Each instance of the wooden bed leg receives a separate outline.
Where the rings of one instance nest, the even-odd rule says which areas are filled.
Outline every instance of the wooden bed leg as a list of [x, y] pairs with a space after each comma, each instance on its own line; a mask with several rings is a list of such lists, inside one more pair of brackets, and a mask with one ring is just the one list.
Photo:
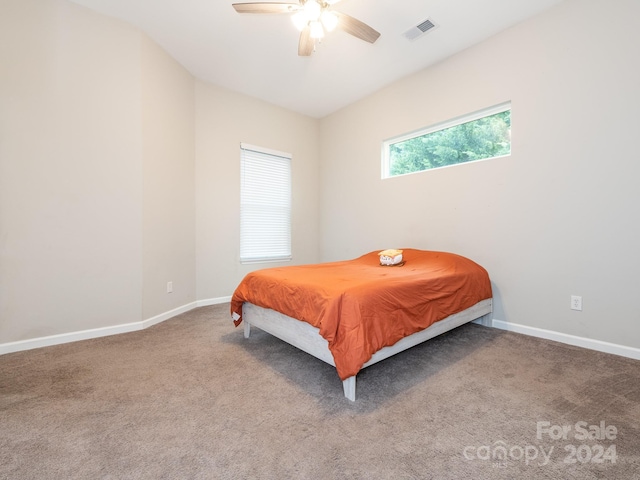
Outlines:
[[488, 327], [492, 327], [492, 312], [481, 317], [480, 321], [481, 325]]
[[249, 338], [250, 336], [250, 324], [249, 322], [245, 320], [244, 323], [244, 338]]
[[349, 377], [343, 381], [344, 394], [347, 399], [355, 402], [356, 398], [356, 375]]

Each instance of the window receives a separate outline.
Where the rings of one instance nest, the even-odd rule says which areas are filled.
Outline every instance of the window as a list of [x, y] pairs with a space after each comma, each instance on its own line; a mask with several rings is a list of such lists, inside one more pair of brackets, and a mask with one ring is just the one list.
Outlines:
[[508, 102], [409, 134], [385, 141], [383, 145], [383, 178], [390, 177], [479, 160], [509, 155], [511, 151], [511, 104]]
[[291, 260], [291, 155], [241, 143], [241, 195], [240, 218], [240, 261], [244, 263]]

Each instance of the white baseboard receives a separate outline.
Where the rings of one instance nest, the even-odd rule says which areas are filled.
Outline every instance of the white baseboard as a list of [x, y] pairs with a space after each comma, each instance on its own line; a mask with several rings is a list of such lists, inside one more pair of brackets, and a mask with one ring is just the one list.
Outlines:
[[[74, 332], [0, 344], [0, 355], [39, 348], [123, 333], [142, 330], [198, 307], [210, 306], [230, 302], [231, 296], [199, 300], [142, 321]], [[594, 350], [640, 360], [640, 349], [567, 334], [508, 322], [500, 320], [482, 318], [473, 322], [491, 327], [555, 341]]]
[[221, 297], [200, 301], [196, 301], [163, 313], [142, 321], [74, 332], [48, 336], [25, 340], [0, 344], [0, 355], [50, 346], [90, 339], [142, 330], [162, 322], [198, 307], [223, 303], [231, 301], [231, 297]]
[[197, 302], [192, 302], [185, 305], [163, 313], [148, 319], [141, 321], [142, 329], [144, 329], [152, 326], [167, 320], [173, 317], [189, 311], [197, 307], [198, 306]]
[[143, 329], [143, 322], [134, 322], [131, 323], [67, 333], [48, 336], [0, 344], [0, 355], [39, 348], [67, 343], [123, 333], [126, 333]]
[[215, 305], [223, 303], [227, 303], [231, 301], [232, 297], [233, 296], [230, 296], [226, 297], [221, 297], [201, 300], [197, 301], [197, 305], [198, 307]]
[[495, 319], [492, 319], [489, 326], [500, 329], [555, 341], [571, 345], [630, 358], [640, 360], [640, 349], [597, 340], [533, 327], [517, 324]]

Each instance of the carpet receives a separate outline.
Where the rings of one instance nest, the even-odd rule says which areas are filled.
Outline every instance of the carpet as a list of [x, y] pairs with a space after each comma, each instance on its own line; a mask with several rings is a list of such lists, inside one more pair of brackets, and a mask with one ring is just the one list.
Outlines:
[[640, 479], [640, 361], [472, 324], [465, 325], [363, 370], [358, 376], [356, 403], [346, 400], [334, 368], [255, 328], [248, 340], [230, 320], [227, 304], [195, 309], [146, 330], [0, 356], [0, 479], [271, 479]]

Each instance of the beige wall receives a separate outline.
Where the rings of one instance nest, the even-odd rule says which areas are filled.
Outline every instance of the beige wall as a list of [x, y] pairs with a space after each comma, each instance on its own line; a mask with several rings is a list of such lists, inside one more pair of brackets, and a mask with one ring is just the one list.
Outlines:
[[[147, 319], [195, 301], [195, 129], [194, 78], [154, 42], [142, 36], [142, 98], [143, 112], [142, 121], [143, 167], [143, 244], [142, 248], [143, 268], [143, 305], [142, 318]], [[173, 293], [167, 294], [167, 282], [173, 282]]]
[[142, 180], [140, 124], [141, 116], [140, 85], [140, 34], [132, 28], [59, 1], [37, 0], [4, 0], [0, 23], [0, 343], [111, 325], [139, 320], [141, 308], [141, 184]]
[[[193, 78], [135, 28], [61, 0], [4, 0], [0, 17], [0, 344], [136, 322], [195, 300], [195, 268]], [[165, 294], [168, 280], [174, 280], [174, 295]]]
[[[612, 0], [603, 8], [600, 0], [572, 0], [319, 121], [196, 80], [135, 28], [60, 0], [4, 0], [0, 17], [0, 344], [141, 321], [196, 301], [228, 297], [246, 272], [266, 265], [239, 264], [239, 143], [244, 142], [293, 153], [293, 264], [354, 257], [370, 250], [405, 246], [454, 251], [471, 257], [489, 269], [495, 287], [495, 319], [640, 348], [639, 312], [634, 299], [638, 289], [640, 192], [635, 184], [640, 173], [634, 139], [638, 126], [640, 71], [635, 59], [640, 38], [634, 23], [640, 8], [634, 0]], [[511, 99], [513, 105], [513, 153], [510, 157], [386, 180], [380, 180], [380, 147], [384, 139]], [[569, 311], [569, 295], [583, 295], [584, 312]], [[174, 283], [174, 293], [166, 294], [166, 282]]]
[[201, 300], [230, 296], [242, 277], [249, 271], [270, 266], [282, 265], [277, 263], [243, 265], [239, 263], [240, 142], [246, 143], [292, 154], [292, 202], [292, 260], [284, 265], [319, 262], [319, 192], [318, 187], [319, 165], [319, 121], [197, 80], [196, 85], [196, 170], [197, 298]]
[[[640, 344], [640, 310], [635, 302], [640, 286], [637, 273], [640, 269], [640, 190], [637, 186], [640, 170], [637, 153], [640, 70], [638, 59], [640, 2], [633, 0], [570, 0], [544, 14], [504, 32], [437, 65], [394, 84], [376, 94], [321, 120], [321, 247], [323, 260], [349, 258], [371, 250], [402, 246], [458, 252], [483, 264], [492, 276], [496, 301], [494, 319], [639, 348]], [[382, 140], [508, 100], [512, 101], [512, 156], [391, 179], [380, 180], [380, 153]], [[583, 295], [584, 310], [578, 313], [569, 309], [570, 294]]]
[[[266, 264], [240, 265], [238, 258], [239, 230], [239, 143], [244, 142], [293, 153], [293, 263], [306, 263], [319, 261], [319, 162], [319, 121], [197, 81], [163, 50], [133, 27], [61, 0], [5, 0], [0, 25], [0, 345], [154, 319], [199, 300], [227, 298], [245, 273]], [[169, 281], [173, 282], [173, 293], [166, 292]]]

